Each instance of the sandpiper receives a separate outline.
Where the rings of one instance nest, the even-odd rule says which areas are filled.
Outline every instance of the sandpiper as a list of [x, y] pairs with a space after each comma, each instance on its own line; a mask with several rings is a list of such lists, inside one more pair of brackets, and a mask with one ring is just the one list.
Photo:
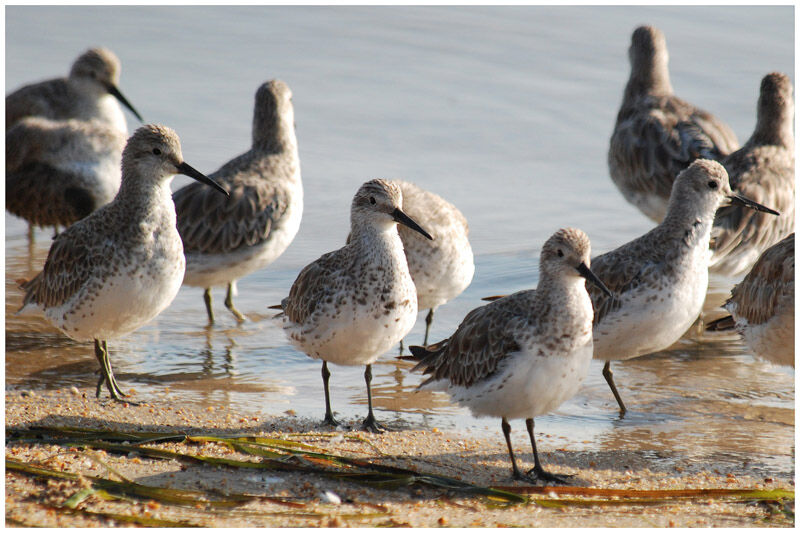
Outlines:
[[413, 219], [421, 222], [434, 240], [423, 238], [419, 233], [401, 225], [398, 229], [408, 263], [409, 270], [416, 287], [419, 311], [428, 309], [425, 334], [423, 344], [427, 345], [431, 325], [435, 308], [447, 302], [461, 294], [471, 282], [475, 268], [472, 250], [468, 239], [469, 229], [466, 219], [456, 207], [438, 195], [409, 182], [400, 180], [391, 180], [401, 188], [403, 200], [402, 210]]
[[404, 247], [410, 273], [416, 287], [419, 310], [429, 309], [425, 320], [426, 326], [423, 344], [427, 345], [431, 325], [435, 309], [461, 294], [471, 282], [475, 269], [472, 250], [468, 238], [469, 229], [466, 219], [456, 207], [438, 195], [423, 189], [412, 183], [396, 180], [402, 191], [403, 204], [401, 209], [412, 218], [420, 222], [430, 233], [434, 240], [424, 238], [418, 233], [404, 226], [398, 226], [399, 234]]
[[781, 217], [776, 217], [746, 209], [737, 205], [723, 207], [717, 213], [712, 230], [711, 248], [713, 253], [709, 271], [729, 276], [738, 276], [748, 271], [762, 252], [794, 231], [795, 176], [793, 123], [794, 119], [793, 88], [787, 75], [780, 73], [771, 73], [762, 78], [758, 105], [756, 126], [752, 135], [742, 148], [726, 157], [722, 162], [729, 174], [732, 189], [750, 198], [772, 207], [781, 212]]
[[56, 120], [76, 119], [83, 120], [98, 120], [127, 134], [127, 127], [123, 113], [117, 101], [123, 104], [142, 122], [141, 117], [119, 90], [120, 61], [113, 52], [104, 48], [91, 48], [79, 56], [73, 64], [68, 77], [48, 80], [24, 86], [6, 97], [6, 129], [26, 116], [38, 116]]
[[710, 114], [675, 96], [670, 82], [666, 41], [661, 31], [651, 26], [640, 26], [633, 32], [629, 54], [631, 70], [610, 143], [608, 162], [611, 178], [627, 200], [655, 222], [660, 223], [665, 216], [673, 182], [678, 174], [694, 160], [700, 158], [718, 160], [738, 149], [738, 141], [730, 128]]
[[112, 202], [71, 226], [53, 240], [43, 271], [22, 286], [26, 292], [20, 312], [40, 311], [56, 327], [68, 336], [79, 341], [94, 340], [95, 354], [101, 366], [101, 376], [96, 388], [98, 398], [104, 381], [112, 398], [120, 401], [124, 395], [114, 378], [106, 341], [132, 332], [151, 320], [169, 305], [177, 293], [184, 275], [185, 261], [169, 185], [176, 173], [184, 174], [226, 192], [220, 186], [183, 161], [179, 139], [174, 130], [158, 125], [147, 125], [138, 129], [128, 141], [122, 155], [122, 181], [119, 192]]
[[593, 332], [594, 340], [594, 358], [605, 361], [603, 373], [618, 403], [622, 416], [627, 411], [616, 388], [610, 368], [610, 361], [628, 359], [666, 349], [680, 338], [699, 316], [708, 288], [709, 241], [714, 215], [721, 203], [726, 200], [776, 215], [778, 213], [731, 191], [727, 173], [722, 165], [714, 161], [702, 159], [695, 161], [675, 179], [665, 218], [662, 223], [644, 235], [592, 260], [593, 270], [612, 292], [612, 296], [587, 285], [595, 311]]
[[281, 304], [284, 330], [292, 344], [312, 358], [323, 360], [322, 371], [326, 407], [325, 424], [337, 426], [330, 405], [328, 363], [347, 365], [366, 365], [365, 377], [369, 411], [362, 428], [373, 432], [382, 431], [373, 414], [371, 388], [371, 364], [383, 353], [405, 336], [414, 325], [418, 309], [416, 290], [409, 272], [401, 241], [396, 227], [398, 223], [406, 225], [430, 239], [430, 235], [402, 211], [402, 193], [400, 187], [392, 182], [376, 179], [364, 183], [356, 193], [351, 206], [351, 241], [338, 250], [325, 254], [302, 270], [293, 284], [289, 295]]
[[120, 66], [118, 58], [110, 50], [94, 47], [77, 58], [67, 78], [58, 78], [24, 86], [6, 97], [6, 210], [30, 222], [29, 236], [33, 236], [33, 226], [66, 227], [113, 199], [120, 185], [120, 167], [121, 153], [127, 138], [127, 126], [119, 101], [141, 121], [140, 116], [118, 89]]
[[777, 364], [795, 366], [794, 335], [795, 314], [794, 279], [794, 232], [765, 251], [756, 262], [752, 269], [739, 284], [734, 287], [731, 297], [724, 306], [732, 315], [708, 324], [707, 329], [714, 330], [736, 329], [756, 356]]
[[285, 251], [296, 235], [302, 218], [303, 196], [291, 90], [281, 80], [272, 80], [261, 85], [256, 93], [252, 133], [252, 146], [250, 150], [228, 162], [210, 176], [231, 194], [228, 199], [197, 183], [186, 186], [174, 194], [179, 231], [183, 240], [187, 263], [184, 285], [205, 287], [204, 296], [209, 322], [215, 322], [211, 301], [211, 286], [227, 284], [226, 306], [240, 322], [246, 318], [233, 305], [236, 280], [270, 264]]
[[[574, 395], [587, 374], [592, 355], [592, 305], [584, 284], [585, 278], [607, 292], [606, 288], [590, 269], [590, 241], [581, 230], [570, 228], [557, 231], [543, 246], [540, 258], [540, 279], [536, 289], [518, 292], [471, 311], [448, 339], [427, 347], [411, 346], [412, 357], [420, 362], [413, 370], [422, 369], [430, 376], [419, 388], [447, 391], [454, 401], [469, 408], [474, 416], [501, 416], [501, 426], [508, 448], [514, 478], [533, 482], [534, 478], [546, 481], [565, 482], [562, 478], [544, 470], [538, 456], [534, 435], [534, 417], [549, 412]], [[518, 470], [510, 439], [509, 419], [524, 418], [532, 445], [535, 466], [526, 476]]]

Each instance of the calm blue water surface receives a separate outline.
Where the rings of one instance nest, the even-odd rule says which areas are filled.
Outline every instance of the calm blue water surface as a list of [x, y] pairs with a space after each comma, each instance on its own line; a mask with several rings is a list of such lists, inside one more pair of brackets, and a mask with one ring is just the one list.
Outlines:
[[[254, 89], [270, 78], [280, 78], [292, 87], [305, 193], [304, 221], [294, 243], [273, 265], [240, 281], [237, 306], [252, 319], [240, 327], [222, 306], [223, 290], [215, 291], [218, 325], [207, 329], [201, 289], [184, 288], [159, 319], [111, 346], [116, 373], [124, 388], [133, 387], [142, 399], [167, 392], [168, 401], [226, 405], [265, 417], [291, 411], [303, 417], [321, 418], [323, 407], [319, 364], [290, 347], [267, 307], [283, 299], [300, 269], [321, 254], [341, 246], [348, 232], [350, 199], [361, 182], [377, 177], [409, 179], [455, 203], [469, 220], [476, 267], [474, 282], [460, 297], [437, 311], [431, 338], [445, 338], [482, 296], [535, 287], [540, 244], [560, 226], [579, 226], [589, 234], [596, 255], [644, 233], [652, 224], [621, 197], [608, 176], [605, 153], [628, 73], [627, 50], [632, 30], [643, 22], [662, 28], [667, 38], [673, 87], [679, 95], [725, 119], [743, 142], [753, 130], [760, 78], [777, 69], [794, 77], [794, 11], [792, 7], [435, 7], [7, 7], [6, 12], [6, 93], [23, 84], [67, 73], [74, 58], [90, 45], [112, 48], [122, 61], [121, 89], [148, 121], [168, 124], [180, 134], [186, 161], [207, 174], [249, 147]], [[794, 373], [756, 361], [735, 337], [708, 339], [690, 335], [668, 351], [614, 365], [616, 380], [632, 412], [622, 421], [596, 363], [580, 393], [554, 413], [536, 420], [545, 451], [557, 445], [573, 450], [645, 450], [661, 461], [748, 468], [758, 472], [793, 472]], [[94, 384], [96, 364], [89, 345], [71, 343], [41, 320], [12, 316], [22, 297], [13, 280], [32, 275], [42, 267], [50, 241], [49, 231], [38, 231], [34, 248], [29, 249], [24, 222], [6, 214], [6, 388], [42, 388]], [[435, 426], [500, 436], [497, 420], [475, 419], [440, 395], [413, 392], [421, 378], [387, 353], [374, 368], [377, 416], [399, 427]], [[332, 367], [333, 407], [345, 421], [358, 421], [366, 410], [362, 367]], [[721, 303], [734, 280], [713, 278], [708, 309]], [[420, 342], [425, 323], [420, 319], [407, 340]], [[174, 189], [188, 182], [179, 176]]]

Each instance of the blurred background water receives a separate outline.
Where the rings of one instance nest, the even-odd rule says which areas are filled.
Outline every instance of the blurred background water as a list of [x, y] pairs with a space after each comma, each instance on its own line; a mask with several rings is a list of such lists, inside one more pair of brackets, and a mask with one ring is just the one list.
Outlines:
[[[794, 80], [794, 7], [775, 7], [454, 7], [91, 7], [6, 6], [6, 93], [30, 82], [66, 74], [74, 58], [89, 46], [106, 45], [121, 58], [121, 90], [148, 121], [168, 124], [180, 134], [186, 161], [207, 174], [249, 147], [254, 91], [265, 80], [279, 77], [292, 87], [305, 193], [304, 219], [294, 243], [273, 265], [240, 281], [237, 305], [250, 319], [240, 326], [222, 306], [223, 290], [215, 290], [217, 325], [208, 329], [201, 289], [183, 288], [170, 308], [149, 325], [110, 346], [115, 372], [124, 389], [134, 388], [138, 399], [162, 397], [174, 402], [228, 405], [263, 417], [288, 413], [320, 419], [324, 411], [319, 364], [290, 347], [267, 306], [281, 302], [300, 269], [323, 253], [341, 246], [348, 232], [350, 199], [360, 184], [375, 177], [408, 179], [453, 201], [468, 219], [477, 268], [472, 284], [460, 297], [437, 310], [431, 336], [436, 341], [450, 334], [481, 297], [536, 286], [540, 245], [559, 227], [578, 226], [590, 235], [595, 256], [646, 232], [653, 225], [621, 197], [608, 176], [605, 153], [629, 70], [627, 50], [633, 28], [646, 22], [665, 32], [675, 93], [727, 121], [743, 143], [753, 131], [760, 79], [771, 70], [785, 71]], [[754, 360], [736, 336], [706, 336], [692, 332], [668, 351], [613, 365], [616, 379], [630, 412], [622, 421], [596, 361], [581, 392], [554, 413], [536, 420], [544, 451], [557, 445], [572, 450], [646, 450], [659, 460], [707, 468], [709, 463], [766, 474], [794, 472], [794, 372]], [[51, 231], [37, 231], [35, 246], [29, 247], [25, 222], [5, 214], [6, 389], [94, 385], [96, 365], [90, 345], [74, 343], [40, 320], [13, 316], [22, 299], [14, 280], [32, 276], [42, 267], [50, 243]], [[500, 436], [496, 420], [475, 419], [439, 394], [414, 392], [421, 379], [389, 352], [376, 363], [374, 385], [377, 416], [395, 427], [440, 427]], [[362, 419], [367, 405], [361, 367], [332, 367], [333, 409], [348, 423]], [[712, 277], [707, 311], [713, 316], [735, 280]], [[420, 343], [424, 329], [423, 313], [406, 341]], [[173, 190], [189, 182], [178, 176]], [[131, 132], [138, 124], [128, 115]]]

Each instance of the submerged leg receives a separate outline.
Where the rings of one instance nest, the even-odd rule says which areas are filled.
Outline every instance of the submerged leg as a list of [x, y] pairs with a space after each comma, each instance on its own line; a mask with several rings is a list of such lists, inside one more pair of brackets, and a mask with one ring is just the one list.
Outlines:
[[435, 309], [431, 308], [428, 313], [425, 320], [426, 326], [424, 339], [423, 343], [424, 347], [428, 345], [429, 332], [432, 322]]
[[233, 303], [233, 294], [235, 291], [235, 281], [231, 281], [228, 285], [227, 293], [225, 301], [225, 305], [234, 315], [239, 322], [244, 322], [246, 319], [244, 315], [239, 311], [235, 307]]
[[613, 374], [610, 368], [610, 361], [606, 361], [606, 362], [603, 368], [602, 373], [607, 382], [610, 387], [613, 394], [615, 398], [618, 403], [620, 410], [620, 417], [623, 417], [627, 410], [623, 402], [614, 382]]
[[374, 416], [372, 404], [371, 382], [372, 378], [371, 364], [367, 364], [364, 375], [367, 388], [368, 402], [368, 414], [362, 425], [362, 429], [375, 433], [384, 432], [385, 428], [379, 424], [377, 422]]
[[533, 418], [526, 419], [526, 426], [530, 437], [534, 458], [534, 468], [528, 472], [529, 476], [532, 472], [537, 479], [556, 483], [567, 484], [566, 476], [559, 476], [545, 471], [542, 466], [538, 457], [534, 434], [534, 422]]
[[95, 354], [98, 359], [101, 369], [101, 376], [97, 386], [96, 395], [99, 398], [102, 385], [104, 381], [113, 400], [121, 401], [126, 396], [119, 387], [115, 379], [111, 366], [108, 352], [107, 341], [100, 341], [95, 338]]
[[325, 417], [322, 424], [335, 427], [339, 425], [338, 421], [335, 420], [332, 413], [330, 402], [329, 384], [330, 372], [327, 366], [327, 362], [323, 360], [322, 367], [322, 375], [324, 388], [326, 411]]
[[212, 299], [211, 288], [209, 287], [204, 290], [203, 296], [208, 316], [209, 320], [209, 324], [214, 324], [214, 315], [212, 305]]

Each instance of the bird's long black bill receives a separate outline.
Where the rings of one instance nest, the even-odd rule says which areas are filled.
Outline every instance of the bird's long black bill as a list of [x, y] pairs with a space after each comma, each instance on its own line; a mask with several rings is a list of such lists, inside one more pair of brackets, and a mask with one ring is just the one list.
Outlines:
[[109, 85], [107, 89], [109, 93], [115, 97], [119, 101], [132, 112], [141, 123], [145, 123], [144, 122], [141, 116], [132, 105], [124, 96], [117, 87], [113, 85]]
[[767, 213], [778, 216], [780, 216], [780, 213], [774, 210], [738, 194], [735, 193], [727, 197], [731, 202], [759, 211]]
[[404, 213], [398, 208], [396, 208], [392, 213], [394, 220], [418, 232], [430, 240], [433, 240], [432, 236], [429, 234], [412, 219]]
[[177, 166], [178, 172], [216, 189], [229, 197], [229, 193], [215, 181], [203, 174], [183, 161], [181, 164]]
[[600, 279], [582, 262], [577, 268], [577, 270], [580, 274], [582, 276], [602, 290], [608, 297], [613, 297], [612, 293]]

